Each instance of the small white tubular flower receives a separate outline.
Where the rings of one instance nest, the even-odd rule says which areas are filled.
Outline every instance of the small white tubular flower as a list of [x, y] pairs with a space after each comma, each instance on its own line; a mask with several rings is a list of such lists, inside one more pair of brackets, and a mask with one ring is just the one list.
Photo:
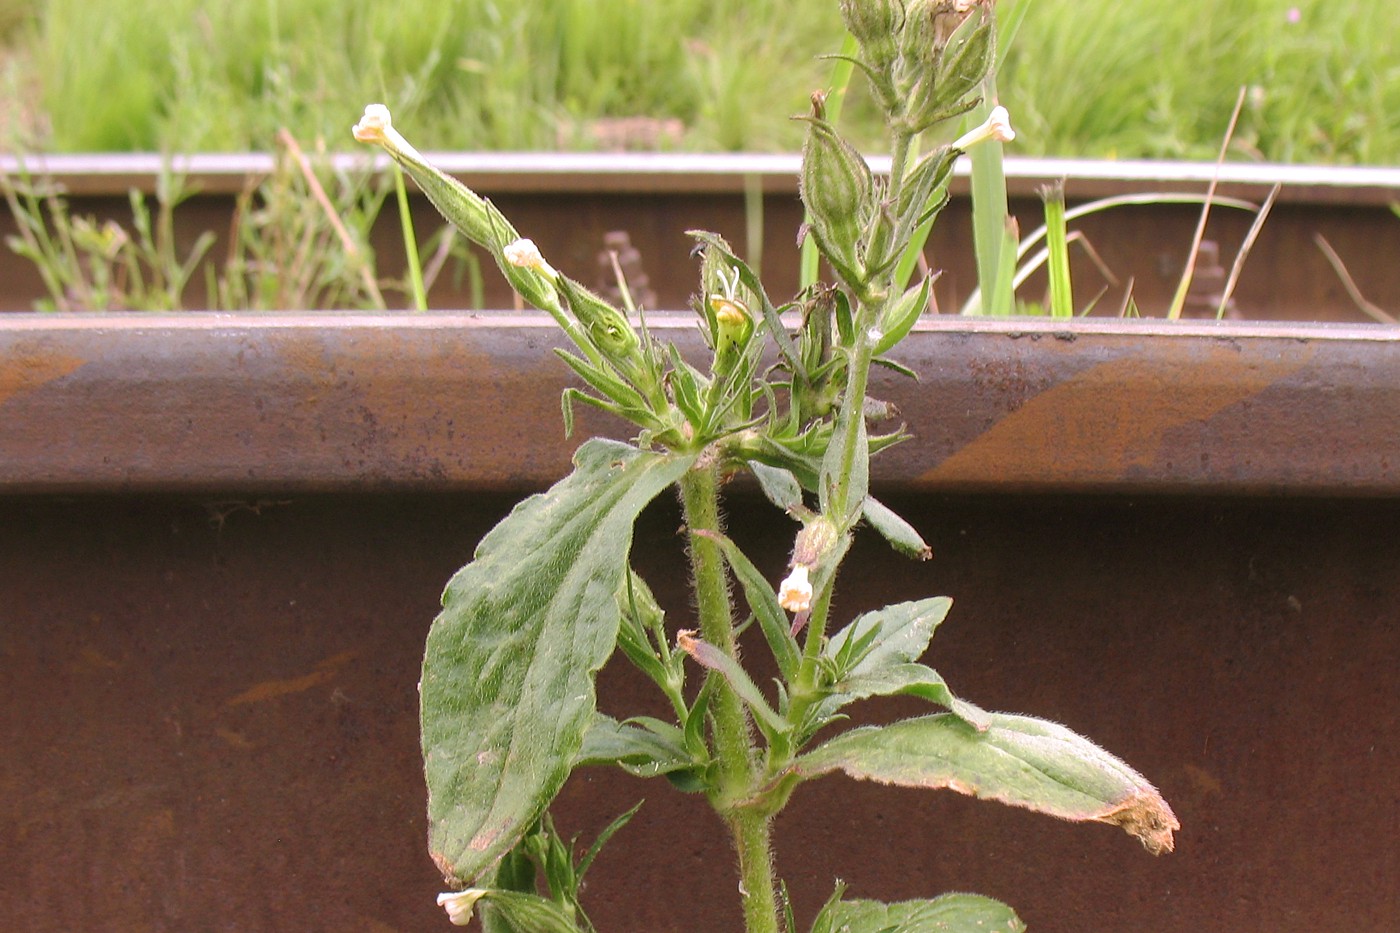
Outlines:
[[449, 920], [453, 925], [462, 926], [468, 925], [472, 917], [473, 909], [476, 902], [488, 892], [484, 889], [471, 888], [460, 892], [452, 892], [442, 893], [437, 896], [437, 904], [446, 910]]
[[1005, 107], [998, 105], [990, 113], [987, 122], [992, 138], [1004, 143], [1015, 140], [1016, 134], [1010, 123], [1009, 113]]
[[502, 251], [504, 259], [512, 266], [530, 269], [546, 276], [552, 279], [557, 277], [558, 272], [546, 262], [536, 244], [531, 239], [521, 238], [505, 246]]
[[809, 568], [801, 563], [794, 565], [788, 576], [780, 584], [778, 589], [779, 603], [785, 610], [796, 613], [804, 612], [810, 610], [813, 591], [809, 576]]
[[360, 121], [352, 127], [352, 134], [357, 141], [381, 146], [392, 154], [420, 161], [422, 157], [393, 126], [391, 114], [388, 108], [381, 104], [371, 104], [366, 106]]
[[366, 107], [360, 120], [352, 129], [355, 140], [368, 143], [382, 143], [386, 137], [386, 131], [392, 128], [392, 118], [389, 110], [384, 104], [371, 104]]
[[984, 122], [966, 133], [953, 143], [952, 148], [964, 151], [980, 143], [992, 140], [1005, 143], [1015, 140], [1016, 134], [1010, 123], [1009, 113], [1005, 107], [999, 105], [994, 107]]

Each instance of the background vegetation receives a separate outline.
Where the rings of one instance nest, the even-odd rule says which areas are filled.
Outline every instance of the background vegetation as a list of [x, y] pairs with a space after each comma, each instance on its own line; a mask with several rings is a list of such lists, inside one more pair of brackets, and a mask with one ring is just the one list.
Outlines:
[[[675, 148], [693, 150], [796, 149], [802, 132], [773, 115], [799, 111], [830, 68], [815, 57], [838, 47], [842, 33], [835, 0], [363, 0], [250, 0], [232, 5], [180, 0], [0, 0], [0, 129], [9, 144], [50, 151], [135, 150], [220, 151], [270, 148], [279, 126], [301, 138], [347, 147], [346, 129], [368, 100], [383, 100], [426, 147], [493, 149]], [[1135, 0], [1000, 0], [1032, 4], [1000, 84], [1018, 125], [1017, 154], [1212, 158], [1239, 87], [1251, 89], [1235, 148], [1236, 158], [1382, 164], [1400, 159], [1400, 60], [1392, 46], [1400, 31], [1400, 4], [1370, 0], [1187, 0], [1166, 4]], [[878, 148], [874, 115], [857, 100], [848, 111], [866, 142]]]

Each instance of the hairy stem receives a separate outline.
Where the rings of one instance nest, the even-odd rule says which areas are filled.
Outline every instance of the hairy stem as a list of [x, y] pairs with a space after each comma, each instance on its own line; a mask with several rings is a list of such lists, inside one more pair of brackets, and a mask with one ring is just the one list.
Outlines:
[[[769, 815], [742, 807], [754, 784], [754, 749], [750, 724], [740, 699], [719, 674], [711, 671], [713, 737], [718, 766], [718, 784], [710, 790], [710, 800], [730, 830], [738, 855], [745, 926], [748, 933], [777, 933], [779, 928], [773, 873]], [[716, 542], [696, 532], [720, 532], [718, 469], [712, 464], [687, 471], [680, 484], [702, 638], [729, 656], [737, 657], [733, 615], [726, 581], [722, 554]]]

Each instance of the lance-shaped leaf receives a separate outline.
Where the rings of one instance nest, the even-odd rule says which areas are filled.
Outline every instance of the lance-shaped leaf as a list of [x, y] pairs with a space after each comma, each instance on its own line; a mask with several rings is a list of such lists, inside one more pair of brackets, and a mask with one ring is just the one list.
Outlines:
[[[488, 929], [494, 933], [584, 933], [584, 928], [580, 926], [571, 910], [555, 902], [531, 893], [497, 889], [488, 889], [481, 891], [462, 892], [466, 894], [476, 893], [490, 919]], [[453, 920], [454, 925], [465, 925], [466, 921]]]
[[823, 653], [837, 663], [839, 671], [846, 677], [869, 675], [888, 665], [917, 661], [927, 648], [932, 636], [951, 608], [952, 600], [947, 597], [933, 597], [925, 599], [894, 604], [863, 614], [832, 636]]
[[1010, 907], [994, 899], [974, 894], [952, 893], [929, 900], [914, 900], [888, 904], [869, 900], [831, 900], [821, 912], [812, 927], [812, 933], [1019, 933], [1027, 928]]
[[595, 711], [593, 677], [614, 649], [620, 614], [617, 598], [636, 518], [643, 508], [686, 470], [694, 458], [644, 453], [620, 443], [593, 439], [578, 449], [574, 473], [544, 493], [528, 498], [482, 540], [471, 563], [458, 572], [445, 590], [442, 609], [428, 636], [421, 683], [422, 744], [429, 797], [429, 849], [446, 878], [472, 880], [505, 853], [547, 806], [567, 777]]
[[954, 695], [941, 676], [933, 669], [918, 663], [896, 663], [881, 667], [869, 673], [850, 677], [833, 685], [831, 694], [818, 705], [814, 724], [825, 724], [841, 708], [853, 702], [870, 697], [902, 695], [916, 696], [946, 708], [979, 731], [985, 731], [990, 725], [989, 714], [975, 705]]
[[786, 719], [772, 708], [737, 659], [725, 653], [715, 646], [694, 636], [693, 631], [681, 630], [677, 635], [677, 645], [704, 668], [715, 671], [721, 675], [738, 696], [753, 712], [756, 724], [769, 738], [789, 730], [791, 726]]
[[790, 623], [773, 587], [732, 540], [718, 533], [703, 531], [698, 533], [717, 543], [742, 587], [746, 598], [773, 653], [783, 677], [790, 681], [795, 677], [800, 663], [800, 650], [790, 628]]
[[595, 714], [576, 760], [576, 765], [616, 765], [636, 776], [651, 777], [691, 768], [697, 764], [684, 747], [684, 736], [677, 727], [655, 721], [620, 722], [602, 714]]
[[885, 505], [868, 494], [862, 506], [862, 513], [867, 522], [898, 551], [911, 558], [919, 560], [928, 560], [932, 558], [932, 550], [918, 532], [907, 521]]
[[1181, 826], [1166, 802], [1149, 782], [1125, 763], [1063, 726], [1026, 716], [987, 713], [988, 728], [981, 732], [951, 713], [900, 721], [887, 726], [858, 728], [839, 735], [798, 759], [794, 766], [801, 776], [812, 777], [839, 770], [855, 778], [908, 787], [943, 788], [1030, 809], [1072, 821], [1097, 821], [1121, 826], [1155, 855], [1173, 849], [1173, 832]]
[[759, 483], [761, 489], [765, 496], [771, 503], [789, 513], [794, 513], [804, 508], [803, 493], [801, 485], [793, 473], [785, 469], [770, 466], [751, 459], [747, 464]]

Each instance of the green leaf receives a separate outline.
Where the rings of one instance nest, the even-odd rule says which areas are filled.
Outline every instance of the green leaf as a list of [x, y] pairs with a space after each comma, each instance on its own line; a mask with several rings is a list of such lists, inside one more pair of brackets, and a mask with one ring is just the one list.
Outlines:
[[765, 496], [772, 504], [789, 513], [802, 508], [804, 504], [801, 485], [791, 471], [777, 467], [773, 467], [754, 460], [750, 460], [746, 463], [758, 481]]
[[806, 779], [839, 770], [855, 778], [908, 787], [945, 788], [980, 798], [991, 799], [1073, 821], [1096, 821], [1120, 826], [1156, 855], [1173, 849], [1173, 833], [1180, 825], [1166, 802], [1149, 782], [1125, 763], [1063, 726], [1026, 716], [987, 713], [988, 728], [981, 732], [951, 713], [900, 721], [886, 726], [858, 728], [838, 735], [795, 761], [796, 771]]
[[571, 911], [557, 903], [534, 894], [516, 891], [490, 889], [482, 895], [483, 914], [490, 914], [497, 923], [495, 928], [512, 933], [583, 933], [583, 929], [578, 923]]
[[[823, 459], [818, 484], [818, 491], [822, 512], [843, 523], [853, 521], [860, 510], [868, 493], [869, 481], [869, 463], [871, 448], [863, 411], [853, 411], [851, 405], [842, 405], [838, 410], [831, 438]], [[848, 475], [844, 475], [843, 440], [849, 432], [851, 418], [855, 421], [855, 449]], [[833, 515], [833, 495], [844, 482], [846, 491], [845, 510], [852, 514]]]
[[1052, 318], [1073, 318], [1073, 297], [1068, 248], [1068, 238], [1063, 179], [1058, 184], [1044, 187], [1040, 193], [1044, 203], [1046, 238], [1048, 253], [1048, 287]]
[[917, 661], [927, 648], [932, 636], [951, 608], [952, 600], [947, 597], [932, 597], [921, 600], [894, 604], [875, 611], [863, 614], [832, 636], [824, 651], [825, 656], [837, 661], [841, 660], [849, 642], [871, 636], [870, 647], [858, 657], [839, 667], [841, 677], [867, 676], [888, 665]]
[[894, 549], [911, 558], [919, 560], [929, 560], [932, 556], [932, 550], [915, 529], [903, 518], [873, 497], [867, 496], [862, 507], [863, 516], [869, 524], [889, 542]]
[[937, 671], [924, 665], [915, 663], [901, 663], [883, 667], [870, 673], [850, 677], [833, 685], [832, 694], [819, 705], [816, 720], [820, 724], [828, 721], [841, 708], [853, 702], [875, 696], [909, 695], [918, 697], [946, 708], [977, 730], [984, 731], [990, 726], [990, 715], [975, 705], [955, 696]]
[[606, 827], [599, 834], [577, 865], [576, 874], [580, 882], [583, 878], [607, 842], [631, 820], [642, 806], [645, 801], [639, 801], [634, 806], [616, 818]]
[[476, 877], [510, 849], [563, 785], [594, 715], [594, 675], [614, 649], [620, 623], [618, 599], [635, 521], [642, 509], [690, 466], [694, 458], [651, 454], [611, 441], [590, 440], [577, 451], [574, 472], [545, 493], [527, 498], [480, 543], [474, 559], [451, 580], [428, 637], [421, 683], [422, 744], [429, 797], [429, 850], [446, 877], [463, 881]]
[[781, 715], [774, 711], [738, 660], [726, 654], [718, 648], [686, 631], [678, 633], [677, 642], [679, 647], [704, 668], [718, 672], [725, 680], [734, 692], [751, 709], [756, 724], [770, 740], [775, 736], [790, 731], [790, 723]]
[[746, 600], [758, 621], [761, 629], [773, 653], [783, 678], [790, 682], [796, 675], [800, 662], [800, 650], [791, 632], [791, 625], [787, 615], [780, 605], [775, 589], [732, 540], [723, 535], [708, 532], [704, 535], [717, 543], [743, 589]]
[[821, 912], [812, 927], [812, 933], [937, 933], [1019, 933], [1027, 928], [1010, 907], [996, 900], [975, 894], [950, 893], [931, 900], [915, 900], [889, 904], [867, 900], [831, 900]]
[[584, 737], [582, 745], [575, 761], [575, 766], [615, 765], [638, 777], [651, 777], [691, 768], [696, 764], [685, 748], [680, 730], [671, 727], [677, 735], [665, 734], [663, 730], [650, 729], [628, 722], [621, 722], [601, 714], [596, 714]]
[[646, 402], [639, 393], [612, 370], [611, 364], [607, 363], [597, 366], [560, 348], [555, 348], [554, 352], [582, 379], [597, 391], [609, 398], [619, 406], [625, 409], [647, 410]]
[[931, 284], [935, 276], [925, 276], [919, 285], [910, 288], [899, 298], [891, 303], [882, 315], [878, 328], [882, 333], [873, 351], [875, 356], [881, 356], [891, 350], [908, 335], [928, 307]]

